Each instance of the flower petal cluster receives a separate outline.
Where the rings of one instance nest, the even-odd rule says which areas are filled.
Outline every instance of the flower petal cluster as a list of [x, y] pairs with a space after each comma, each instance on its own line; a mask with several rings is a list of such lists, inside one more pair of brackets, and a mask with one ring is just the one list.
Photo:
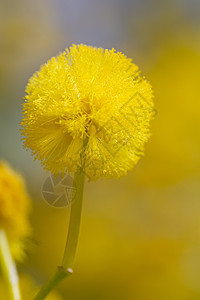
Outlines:
[[39, 159], [45, 168], [55, 174], [68, 171], [74, 172], [80, 164], [84, 153], [85, 165], [85, 172], [90, 180], [106, 177], [119, 177], [126, 174], [137, 162], [143, 153], [145, 144], [150, 137], [150, 122], [154, 114], [154, 109], [152, 89], [150, 84], [145, 78], [141, 77], [137, 66], [123, 54], [114, 50], [106, 50], [80, 44], [82, 45], [74, 45], [56, 57], [52, 58], [45, 64], [30, 79], [26, 89], [22, 126], [22, 133], [24, 137], [24, 144], [26, 148], [30, 148], [35, 158]]
[[20, 260], [23, 256], [24, 252], [24, 247], [26, 239], [30, 233], [30, 227], [28, 219], [28, 215], [30, 208], [30, 200], [26, 190], [23, 178], [17, 173], [13, 171], [10, 167], [6, 162], [0, 161], [0, 227], [6, 232], [9, 242], [12, 254], [15, 258]]

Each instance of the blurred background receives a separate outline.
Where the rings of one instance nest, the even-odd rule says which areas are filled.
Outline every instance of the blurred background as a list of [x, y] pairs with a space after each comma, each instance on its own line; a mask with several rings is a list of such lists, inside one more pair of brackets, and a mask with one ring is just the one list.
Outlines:
[[104, 48], [114, 48], [132, 58], [153, 86], [156, 106], [158, 113], [152, 125], [152, 137], [146, 146], [145, 155], [134, 169], [127, 176], [117, 180], [108, 180], [86, 184], [81, 233], [74, 274], [57, 288], [59, 295], [57, 299], [86, 300], [95, 299], [180, 300], [200, 299], [200, 125], [200, 95], [199, 91], [200, 47], [200, 2], [196, 0], [73, 0], [0, 0], [0, 158], [6, 160], [25, 177], [33, 205], [31, 219], [33, 231], [26, 261], [18, 266], [21, 274], [25, 274], [40, 285], [53, 274], [57, 265], [61, 264], [67, 232], [70, 208], [54, 208], [45, 203], [41, 194], [41, 188], [45, 178], [49, 175], [31, 155], [23, 149], [20, 133], [20, 123], [22, 116], [22, 106], [25, 87], [30, 76], [47, 60], [74, 43], [81, 43]]

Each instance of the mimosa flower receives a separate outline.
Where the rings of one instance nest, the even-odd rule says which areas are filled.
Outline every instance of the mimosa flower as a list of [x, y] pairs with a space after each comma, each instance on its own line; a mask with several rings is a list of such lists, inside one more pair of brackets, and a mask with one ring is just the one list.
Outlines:
[[68, 171], [75, 172], [81, 163], [81, 155], [84, 148], [85, 172], [91, 181], [106, 177], [119, 177], [126, 174], [138, 161], [144, 150], [144, 145], [150, 137], [150, 122], [153, 117], [154, 109], [151, 85], [141, 76], [137, 66], [123, 54], [114, 50], [105, 50], [84, 45], [73, 45], [70, 49], [53, 58], [41, 67], [40, 71], [36, 72], [29, 81], [26, 90], [22, 127], [25, 147], [30, 148], [34, 156], [39, 159], [44, 167], [55, 174]]
[[25, 241], [28, 236], [30, 232], [30, 228], [28, 220], [28, 214], [30, 207], [30, 200], [25, 188], [24, 180], [20, 175], [13, 171], [7, 163], [0, 161], [0, 228], [6, 232], [9, 242], [12, 254], [13, 254], [14, 258], [19, 259], [23, 258]]

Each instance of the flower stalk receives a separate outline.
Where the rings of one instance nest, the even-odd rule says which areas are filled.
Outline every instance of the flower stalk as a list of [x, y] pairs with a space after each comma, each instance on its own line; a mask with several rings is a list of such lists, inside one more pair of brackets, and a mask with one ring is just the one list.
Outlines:
[[87, 140], [84, 145], [81, 157], [81, 166], [77, 168], [77, 170], [74, 175], [73, 187], [73, 191], [75, 191], [71, 208], [69, 227], [68, 231], [68, 235], [66, 244], [63, 258], [62, 265], [57, 268], [57, 270], [51, 279], [44, 284], [38, 293], [33, 300], [41, 300], [45, 298], [63, 279], [69, 276], [73, 273], [73, 269], [77, 247], [79, 235], [81, 219], [83, 196], [85, 179], [85, 175], [83, 171], [85, 163], [84, 157], [84, 151], [87, 144]]
[[19, 300], [21, 299], [19, 285], [19, 281], [17, 272], [16, 267], [11, 255], [9, 246], [7, 238], [4, 230], [0, 229], [0, 269], [7, 285], [8, 290], [9, 294], [9, 299], [12, 300]]
[[68, 272], [72, 272], [69, 270], [73, 270], [74, 262], [77, 246], [80, 228], [81, 215], [82, 207], [83, 194], [84, 188], [85, 176], [82, 170], [82, 168], [79, 168], [75, 174], [74, 177], [74, 190], [76, 190], [76, 192], [73, 203], [72, 204], [70, 220], [68, 235], [67, 241], [64, 253], [62, 265], [64, 269], [70, 271]]

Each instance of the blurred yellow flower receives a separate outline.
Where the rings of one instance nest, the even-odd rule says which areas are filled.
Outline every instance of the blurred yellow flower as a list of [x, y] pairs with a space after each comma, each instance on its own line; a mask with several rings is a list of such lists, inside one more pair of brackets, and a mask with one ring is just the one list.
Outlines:
[[30, 207], [30, 200], [25, 188], [24, 180], [20, 175], [13, 171], [7, 163], [0, 161], [0, 227], [6, 232], [10, 245], [11, 251], [15, 259], [19, 260], [23, 257], [25, 240], [30, 233], [30, 229], [29, 222], [27, 217]]
[[149, 125], [154, 113], [151, 85], [141, 76], [137, 66], [123, 54], [114, 50], [105, 50], [84, 45], [73, 45], [70, 49], [53, 58], [41, 67], [40, 71], [35, 73], [27, 85], [24, 109], [24, 115], [22, 123], [25, 147], [30, 148], [34, 156], [39, 159], [45, 168], [56, 174], [60, 172], [71, 171], [75, 172], [77, 168], [81, 163], [81, 152], [86, 138], [88, 142], [84, 150], [85, 160], [85, 171], [91, 181], [104, 177], [119, 177], [126, 174], [137, 162], [143, 153], [145, 143], [150, 135]]

